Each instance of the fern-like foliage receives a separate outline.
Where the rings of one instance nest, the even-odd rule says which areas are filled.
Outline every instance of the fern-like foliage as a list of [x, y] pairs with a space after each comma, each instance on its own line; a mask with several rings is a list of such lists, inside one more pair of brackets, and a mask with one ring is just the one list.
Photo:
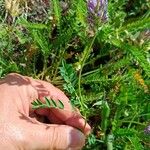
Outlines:
[[74, 94], [75, 92], [75, 88], [77, 81], [77, 79], [75, 71], [73, 68], [73, 66], [68, 64], [63, 60], [62, 63], [62, 67], [60, 67], [60, 73], [63, 78], [64, 79], [66, 83], [64, 85], [64, 89], [68, 91], [67, 92], [71, 93], [69, 94]]
[[143, 53], [142, 54], [142, 50], [132, 45], [125, 43], [124, 43], [119, 40], [115, 39], [111, 39], [111, 42], [116, 46], [128, 52], [128, 51], [132, 54], [139, 64], [143, 69], [147, 75], [149, 78], [150, 76], [150, 64], [147, 60]]
[[38, 99], [32, 102], [31, 105], [32, 103], [32, 107], [33, 109], [46, 108], [51, 108], [64, 109], [64, 105], [62, 101], [61, 100], [55, 101], [51, 99], [48, 99], [46, 96], [45, 98], [45, 102], [40, 102], [42, 101]]
[[60, 29], [61, 25], [61, 10], [60, 5], [58, 0], [52, 0], [53, 10], [54, 16], [56, 20], [57, 27], [59, 27]]

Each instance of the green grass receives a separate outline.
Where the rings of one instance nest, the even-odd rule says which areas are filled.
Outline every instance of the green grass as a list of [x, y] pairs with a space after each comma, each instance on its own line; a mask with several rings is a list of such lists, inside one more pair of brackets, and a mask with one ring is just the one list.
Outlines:
[[70, 99], [73, 105], [77, 106], [85, 117], [92, 127], [92, 133], [88, 138], [84, 150], [92, 149], [97, 150], [101, 149], [116, 150], [146, 150], [150, 149], [150, 134], [145, 134], [144, 129], [149, 125], [150, 119], [150, 10], [150, 4], [145, 0], [134, 1], [134, 3], [130, 0], [121, 0], [117, 1], [109, 0], [108, 7], [108, 21], [99, 23], [91, 27], [87, 20], [87, 8], [86, 1], [78, 0], [68, 1], [68, 6], [58, 0], [52, 0], [50, 6], [39, 1], [29, 5], [27, 7], [25, 3], [21, 4], [20, 10], [16, 16], [12, 16], [11, 10], [5, 11], [4, 2], [0, 0], [0, 78], [11, 72], [16, 72], [36, 78], [50, 81], [56, 86], [65, 91], [67, 95]]

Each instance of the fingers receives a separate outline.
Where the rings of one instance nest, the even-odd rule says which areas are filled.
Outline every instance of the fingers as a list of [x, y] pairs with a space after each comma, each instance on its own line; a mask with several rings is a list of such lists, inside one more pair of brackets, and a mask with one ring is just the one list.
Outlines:
[[60, 124], [66, 124], [74, 127], [79, 129], [86, 135], [88, 135], [89, 134], [91, 129], [89, 125], [88, 125], [80, 114], [72, 108], [72, 106], [69, 100], [66, 96], [62, 91], [55, 87], [51, 84], [47, 82], [39, 80], [35, 80], [35, 81], [32, 85], [37, 89], [39, 98], [44, 102], [45, 101], [44, 96], [45, 96], [50, 99], [52, 99], [56, 101], [61, 100], [64, 105], [64, 109], [57, 109], [53, 108], [46, 110], [48, 109], [40, 109], [35, 111], [38, 113], [38, 114], [47, 116], [50, 121], [50, 122]]
[[[38, 114], [47, 116], [47, 117], [50, 121], [51, 123], [58, 124], [64, 124], [69, 125], [78, 129], [82, 131], [85, 135], [89, 135], [91, 131], [91, 127], [89, 125], [85, 120], [80, 114], [76, 112], [72, 112], [68, 115], [68, 119], [66, 120], [64, 120], [63, 116], [62, 118], [62, 113], [60, 112], [61, 110], [59, 110], [59, 113], [57, 109], [50, 109], [52, 110], [44, 109], [38, 109], [40, 110], [36, 110], [37, 115]], [[63, 112], [64, 114], [65, 110], [64, 110], [62, 110]], [[68, 113], [66, 110], [66, 115]]]
[[[89, 134], [91, 129], [90, 127], [85, 121], [79, 113], [73, 109], [72, 108], [71, 104], [66, 96], [62, 91], [55, 87], [51, 84], [47, 82], [30, 78], [28, 77], [22, 76], [18, 74], [10, 74], [7, 76], [7, 80], [12, 84], [21, 85], [29, 85], [27, 89], [27, 96], [29, 100], [29, 105], [34, 100], [37, 98], [41, 99], [44, 103], [45, 99], [43, 98], [46, 97], [55, 100], [55, 101], [60, 100], [61, 100], [64, 105], [64, 109], [53, 109], [55, 108], [41, 110], [37, 110], [36, 112], [41, 115], [47, 116], [49, 120], [53, 123], [64, 124], [72, 126], [79, 129], [86, 135], [88, 135]], [[30, 110], [32, 111], [31, 105], [30, 106]], [[29, 106], [30, 105], [26, 106], [29, 107]]]
[[47, 126], [43, 125], [32, 125], [31, 123], [31, 125], [27, 131], [28, 136], [30, 140], [29, 145], [33, 145], [31, 149], [45, 149], [54, 150], [52, 149], [59, 150], [78, 150], [82, 148], [84, 146], [85, 142], [85, 137], [82, 132], [72, 127], [64, 125], [51, 125]]

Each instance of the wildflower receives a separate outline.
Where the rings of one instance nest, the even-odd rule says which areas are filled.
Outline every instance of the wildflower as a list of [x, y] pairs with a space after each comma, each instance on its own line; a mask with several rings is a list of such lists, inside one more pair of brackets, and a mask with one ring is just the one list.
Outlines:
[[150, 125], [148, 125], [145, 129], [145, 131], [144, 129], [145, 134], [150, 134]]
[[96, 19], [97, 21], [101, 21], [103, 22], [107, 20], [108, 18], [107, 12], [108, 2], [107, 0], [88, 0], [87, 4], [88, 6], [88, 15], [89, 23], [94, 24], [95, 24]]

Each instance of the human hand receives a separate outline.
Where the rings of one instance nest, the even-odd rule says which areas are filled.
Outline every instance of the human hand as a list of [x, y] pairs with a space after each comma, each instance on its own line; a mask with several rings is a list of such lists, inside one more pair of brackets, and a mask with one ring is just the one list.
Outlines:
[[[74, 112], [68, 98], [66, 97], [64, 93], [50, 83], [43, 81], [34, 79], [16, 74], [13, 73], [6, 76], [6, 78], [0, 81], [0, 145], [0, 149], [5, 150], [3, 149], [16, 150], [22, 149], [29, 150], [45, 150], [43, 149], [56, 150], [77, 150], [82, 148], [85, 143], [85, 137], [89, 134], [91, 129], [89, 125], [85, 124], [85, 120], [81, 116], [78, 111]], [[64, 109], [57, 109], [53, 108], [49, 109], [43, 109], [33, 110], [31, 104], [34, 100], [39, 99], [44, 102], [44, 98], [45, 96], [54, 100], [61, 100], [64, 105]], [[52, 124], [48, 124], [44, 123], [38, 121], [34, 116], [38, 116], [36, 115], [46, 116]], [[77, 130], [80, 129], [81, 131]]]

